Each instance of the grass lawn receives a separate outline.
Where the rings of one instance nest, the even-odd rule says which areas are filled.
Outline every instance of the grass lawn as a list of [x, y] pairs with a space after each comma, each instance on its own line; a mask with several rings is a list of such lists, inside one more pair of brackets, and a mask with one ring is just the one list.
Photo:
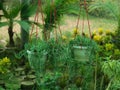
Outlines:
[[[95, 17], [89, 17], [90, 27], [91, 29], [91, 33], [94, 29], [95, 30], [99, 28], [102, 28], [106, 30], [109, 30], [107, 29], [112, 30], [116, 30], [117, 26], [117, 21], [110, 19], [101, 18]], [[73, 16], [64, 16], [63, 20], [64, 18], [64, 20], [61, 26], [61, 29], [64, 31], [71, 31], [76, 27], [77, 21], [77, 17]], [[83, 26], [83, 21], [84, 21], [84, 31], [87, 32], [88, 32], [89, 28], [88, 30], [88, 22], [86, 17], [84, 20], [83, 19], [83, 17], [80, 18], [79, 26], [79, 30], [81, 31]]]
[[[117, 21], [111, 20], [113, 19], [107, 19], [101, 18], [97, 17], [99, 18], [95, 17], [90, 17], [89, 19], [90, 23], [91, 33], [94, 29], [95, 30], [99, 28], [104, 28], [102, 29], [109, 30], [107, 29], [112, 30], [116, 30], [117, 26]], [[60, 27], [62, 31], [62, 33], [63, 33], [67, 31], [68, 32], [72, 32], [76, 26], [77, 24], [78, 17], [73, 15], [66, 15], [62, 18]], [[82, 31], [83, 25], [83, 20], [84, 22], [84, 32], [88, 32], [87, 33], [89, 32], [88, 26], [88, 22], [86, 18], [85, 17], [84, 21], [82, 16], [80, 17], [79, 26], [79, 30]], [[5, 27], [0, 28], [0, 41], [1, 39], [8, 40], [8, 32], [7, 34], [8, 30], [7, 32], [8, 27], [7, 26]], [[19, 33], [20, 33], [20, 26], [17, 24], [15, 24], [14, 27], [14, 32]], [[56, 30], [58, 29], [57, 27]], [[31, 19], [33, 19], [32, 17]]]

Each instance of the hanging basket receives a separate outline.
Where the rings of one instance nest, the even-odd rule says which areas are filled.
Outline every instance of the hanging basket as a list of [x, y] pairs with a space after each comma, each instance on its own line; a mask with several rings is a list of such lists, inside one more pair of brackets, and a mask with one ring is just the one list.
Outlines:
[[45, 51], [42, 55], [39, 53], [34, 52], [30, 51], [27, 51], [28, 55], [28, 60], [30, 65], [32, 69], [37, 70], [41, 72], [42, 69], [43, 71], [44, 67], [44, 66], [47, 56]]
[[73, 46], [73, 49], [74, 59], [78, 61], [89, 61], [90, 51], [87, 46]]

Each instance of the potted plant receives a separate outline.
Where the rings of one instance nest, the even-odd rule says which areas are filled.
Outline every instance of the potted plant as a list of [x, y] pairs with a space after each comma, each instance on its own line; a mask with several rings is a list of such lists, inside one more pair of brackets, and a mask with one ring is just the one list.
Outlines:
[[74, 59], [78, 61], [87, 61], [92, 60], [98, 48], [97, 49], [97, 44], [91, 39], [87, 37], [78, 35], [71, 41], [70, 40], [70, 45], [72, 50]]

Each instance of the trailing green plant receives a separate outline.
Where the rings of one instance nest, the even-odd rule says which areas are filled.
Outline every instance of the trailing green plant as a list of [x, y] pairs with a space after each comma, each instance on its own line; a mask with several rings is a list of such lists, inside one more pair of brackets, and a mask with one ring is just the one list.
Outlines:
[[[74, 39], [70, 41], [70, 45], [73, 51], [76, 45], [77, 47], [81, 48], [81, 50], [85, 48], [85, 51], [82, 52], [85, 53], [86, 57], [88, 57], [89, 61], [79, 61], [80, 58], [77, 60], [72, 59], [74, 60], [73, 67], [77, 74], [74, 75], [78, 75], [83, 80], [81, 84], [79, 82], [78, 86], [85, 90], [88, 90], [88, 86], [90, 90], [92, 90], [96, 88], [96, 85], [97, 81], [95, 81], [95, 84], [94, 81], [95, 80], [97, 80], [97, 70], [96, 72], [97, 67], [97, 54], [99, 50], [99, 48], [96, 42], [89, 38], [84, 36], [81, 36], [77, 35]], [[94, 63], [96, 66], [92, 66]], [[87, 72], [91, 72], [92, 73], [87, 73]], [[92, 74], [95, 72], [95, 75]], [[73, 58], [75, 58], [74, 55]], [[74, 52], [73, 55], [75, 54]], [[81, 54], [80, 52], [79, 54]], [[75, 73], [74, 71], [73, 73]]]
[[[55, 41], [57, 40], [52, 39], [48, 41], [48, 51], [47, 49], [48, 55], [48, 59], [51, 63], [52, 65], [56, 63], [60, 63], [65, 64], [65, 62], [68, 62], [66, 61], [70, 60], [71, 56], [69, 45], [65, 44], [63, 44], [61, 40]], [[62, 63], [63, 61], [64, 63]]]
[[[71, 54], [72, 54], [71, 49], [71, 48], [68, 44], [64, 43], [62, 43], [62, 40], [58, 39], [57, 41], [53, 39], [49, 39], [47, 42], [39, 39], [32, 39], [32, 41], [25, 45], [25, 47], [23, 51], [21, 51], [20, 56], [24, 56], [23, 55], [27, 57], [29, 62], [30, 67], [35, 71], [37, 86], [37, 90], [41, 90], [48, 89], [48, 88], [53, 90], [65, 89], [71, 88], [69, 89], [76, 88], [81, 88], [87, 90], [88, 88], [88, 86], [92, 90], [94, 85], [94, 78], [93, 74], [94, 70], [94, 66], [92, 64], [96, 62], [90, 62], [92, 63], [86, 62], [79, 62], [75, 61]], [[92, 73], [89, 73], [90, 72]], [[75, 87], [72, 87], [73, 86]]]
[[[61, 74], [65, 73], [65, 71], [66, 69], [68, 73], [69, 72], [67, 68], [69, 67], [67, 66], [71, 60], [71, 56], [69, 48], [67, 45], [63, 45], [61, 41], [57, 41], [53, 39], [51, 39], [47, 42], [39, 39], [33, 39], [30, 43], [26, 44], [24, 50], [21, 51], [18, 56], [20, 57], [22, 56], [26, 56], [24, 57], [28, 58], [29, 64], [31, 67], [35, 72], [37, 85], [40, 90], [46, 88], [55, 88], [57, 87], [57, 83], [58, 75], [56, 75], [56, 72]], [[47, 73], [48, 75], [50, 71], [51, 72], [54, 78], [55, 77], [57, 78], [55, 79], [51, 78], [53, 77], [48, 77], [48, 79], [46, 82], [46, 78], [45, 80]], [[50, 85], [54, 85], [53, 87]]]

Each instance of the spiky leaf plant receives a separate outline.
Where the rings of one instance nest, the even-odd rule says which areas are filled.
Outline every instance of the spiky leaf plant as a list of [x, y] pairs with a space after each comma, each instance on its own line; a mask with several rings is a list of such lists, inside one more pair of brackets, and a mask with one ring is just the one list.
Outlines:
[[43, 32], [43, 37], [45, 40], [49, 39], [50, 35], [49, 35], [51, 31], [52, 31], [54, 27], [56, 27], [57, 24], [59, 24], [59, 22], [63, 14], [67, 13], [70, 9], [74, 9], [76, 7], [70, 7], [71, 3], [72, 5], [72, 0], [55, 0], [52, 2], [51, 0], [47, 0], [45, 5], [44, 8], [45, 19], [44, 22], [45, 22]]

